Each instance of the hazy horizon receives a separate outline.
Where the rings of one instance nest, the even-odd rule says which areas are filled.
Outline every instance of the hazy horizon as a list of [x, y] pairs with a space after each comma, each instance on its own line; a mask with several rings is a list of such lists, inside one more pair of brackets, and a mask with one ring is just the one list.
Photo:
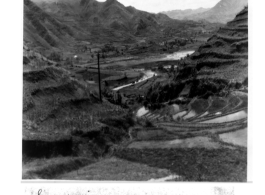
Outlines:
[[[149, 12], [156, 13], [165, 11], [178, 10], [192, 9], [205, 8], [210, 8], [215, 6], [220, 0], [162, 0], [135, 0], [116, 0], [126, 6], [132, 6], [136, 8], [137, 9]], [[55, 0], [31, 0], [36, 2], [41, 1], [57, 1]], [[100, 2], [104, 2], [107, 0], [96, 0]]]
[[[145, 1], [139, 0], [116, 0], [118, 1], [126, 6], [132, 6], [140, 10], [156, 13], [166, 11], [176, 10], [178, 9], [182, 10], [189, 9], [208, 8], [214, 7], [220, 0], [162, 0], [143, 0]], [[97, 0], [101, 2], [107, 1], [105, 0]]]

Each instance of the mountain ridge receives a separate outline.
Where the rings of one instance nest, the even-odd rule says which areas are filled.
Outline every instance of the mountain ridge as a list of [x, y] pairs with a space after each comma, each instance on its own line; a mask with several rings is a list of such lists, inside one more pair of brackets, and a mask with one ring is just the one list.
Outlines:
[[234, 19], [234, 18], [238, 12], [239, 12], [247, 5], [248, 1], [249, 0], [221, 0], [221, 1], [217, 3], [214, 7], [209, 10], [205, 12], [192, 15], [189, 16], [183, 19], [196, 20], [194, 21], [202, 20], [206, 20], [209, 22], [216, 22], [225, 24], [226, 23]]
[[45, 48], [54, 47], [66, 48], [69, 42], [72, 43], [77, 40], [91, 41], [92, 43], [94, 40], [105, 42], [113, 41], [120, 42], [126, 41], [135, 42], [138, 37], [159, 37], [163, 36], [163, 30], [174, 28], [183, 31], [203, 26], [203, 24], [191, 21], [184, 21], [172, 19], [166, 15], [161, 13], [157, 14], [145, 12], [137, 9], [131, 6], [125, 6], [116, 0], [108, 0], [104, 2], [99, 2], [95, 0], [81, 0], [77, 1], [69, 0], [25, 0], [25, 26], [24, 31], [26, 40], [34, 42], [37, 45], [44, 45]]
[[237, 13], [241, 11], [247, 4], [249, 0], [220, 0], [214, 7], [210, 8], [201, 8], [195, 9], [177, 10], [179, 9], [174, 10], [161, 12], [161, 13], [165, 14], [171, 18], [176, 19], [184, 20], [203, 21], [207, 21], [213, 23], [220, 23], [225, 24], [230, 21], [233, 20]]
[[210, 10], [210, 8], [203, 8], [201, 7], [197, 9], [186, 9], [184, 10], [178, 9], [167, 11], [160, 12], [167, 15], [170, 17], [170, 18], [182, 20], [191, 15], [200, 13]]

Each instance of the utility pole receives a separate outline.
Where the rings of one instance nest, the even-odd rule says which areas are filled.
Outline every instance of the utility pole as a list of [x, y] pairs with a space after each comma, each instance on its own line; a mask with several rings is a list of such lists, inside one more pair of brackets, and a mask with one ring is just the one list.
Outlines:
[[97, 55], [98, 59], [98, 76], [99, 88], [99, 92], [100, 100], [102, 103], [101, 89], [101, 84], [100, 71], [100, 66], [99, 62], [100, 60], [100, 56], [99, 51]]

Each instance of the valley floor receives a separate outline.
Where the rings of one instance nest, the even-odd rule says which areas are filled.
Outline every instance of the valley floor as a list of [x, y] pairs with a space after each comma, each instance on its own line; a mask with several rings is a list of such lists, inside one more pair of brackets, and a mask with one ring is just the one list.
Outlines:
[[[114, 104], [110, 104], [104, 101], [105, 111], [100, 104], [92, 104], [90, 112], [98, 113], [98, 117], [89, 122], [86, 126], [91, 126], [90, 130], [78, 124], [80, 131], [71, 130], [70, 134], [65, 133], [65, 139], [59, 130], [57, 131], [58, 139], [49, 140], [49, 137], [34, 138], [35, 130], [24, 131], [25, 138], [24, 142], [31, 147], [44, 150], [49, 149], [59, 153], [44, 156], [37, 158], [34, 152], [25, 154], [23, 162], [23, 179], [47, 179], [72, 180], [119, 181], [199, 181], [242, 182], [247, 180], [247, 94], [243, 92], [234, 92], [226, 97], [218, 97], [212, 96], [207, 99], [194, 98], [187, 104], [166, 103], [162, 108], [152, 109], [141, 107], [142, 103], [137, 103], [136, 98], [145, 94], [147, 88], [155, 82], [165, 80], [168, 76], [166, 72], [160, 72], [144, 81], [122, 88], [118, 90], [122, 98], [121, 102], [116, 102], [110, 97]], [[120, 118], [127, 111], [122, 109], [117, 105], [126, 105], [133, 110], [132, 117], [135, 123], [124, 127]], [[46, 88], [39, 88], [32, 96], [37, 102], [44, 95], [45, 97], [54, 96], [57, 89], [53, 91], [46, 84]], [[140, 68], [156, 67], [162, 64], [167, 67], [174, 63], [174, 59], [148, 62], [136, 67]], [[140, 72], [129, 69], [126, 79], [119, 83], [127, 84], [130, 77], [137, 80], [144, 75]], [[74, 77], [77, 81], [88, 77], [85, 67], [74, 72], [70, 70], [70, 76], [77, 75], [82, 75], [82, 77]], [[109, 78], [109, 74], [117, 74], [117, 71], [106, 71], [103, 67], [102, 75], [107, 74], [105, 78]], [[59, 148], [65, 147], [76, 148], [73, 152], [65, 153]], [[36, 77], [26, 76], [27, 82], [38, 79], [42, 73], [38, 73]], [[97, 83], [90, 83], [87, 89], [96, 89]], [[83, 120], [91, 119], [82, 110]], [[89, 103], [84, 102], [79, 105], [88, 108]], [[54, 124], [55, 120], [51, 117], [46, 119]], [[69, 121], [70, 126], [62, 127], [67, 128], [76, 126]], [[91, 70], [91, 76], [95, 75], [97, 71]], [[115, 87], [115, 83], [112, 82], [110, 88]], [[116, 140], [117, 136], [121, 136], [120, 141]], [[66, 87], [63, 91], [73, 89]], [[47, 134], [56, 133], [49, 130]], [[71, 109], [78, 105], [70, 105]], [[61, 111], [57, 111], [59, 116]], [[109, 128], [114, 128], [111, 132]], [[66, 145], [61, 145], [63, 141]], [[69, 95], [64, 94], [65, 98]], [[135, 77], [131, 72], [135, 73]]]
[[[186, 48], [169, 47], [151, 43], [146, 46], [133, 46], [118, 56], [119, 51], [111, 51], [101, 55], [100, 60], [101, 80], [99, 82], [96, 56], [84, 52], [74, 58], [70, 58], [74, 53], [65, 53], [68, 58], [58, 63], [24, 46], [23, 99], [23, 171], [22, 179], [88, 180], [95, 181], [193, 181], [216, 182], [247, 182], [248, 114], [248, 77], [247, 72], [248, 62], [247, 7], [233, 21], [228, 23], [226, 27], [220, 28], [216, 34], [199, 46], [199, 42], [192, 40], [187, 41]], [[102, 102], [100, 98], [99, 83], [102, 89]], [[197, 49], [190, 49], [193, 45]]]

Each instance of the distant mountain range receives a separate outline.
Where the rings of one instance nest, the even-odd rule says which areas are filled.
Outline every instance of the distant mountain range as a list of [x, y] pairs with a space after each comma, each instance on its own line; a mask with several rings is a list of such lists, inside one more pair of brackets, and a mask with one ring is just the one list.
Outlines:
[[81, 21], [87, 24], [92, 25], [102, 25], [117, 29], [118, 30], [131, 30], [136, 33], [138, 31], [143, 30], [154, 30], [153, 27], [157, 27], [166, 20], [170, 20], [170, 18], [163, 14], [151, 14], [147, 12], [140, 11], [132, 7], [126, 7], [117, 1], [115, 0], [108, 0], [104, 2], [99, 2], [95, 0], [47, 0], [49, 1], [41, 0], [33, 0], [40, 8], [47, 13], [59, 18], [69, 21], [75, 19], [75, 21]]
[[94, 0], [31, 0], [24, 0], [24, 40], [46, 47], [65, 47], [69, 42], [79, 40], [102, 40], [104, 41], [110, 39], [114, 41], [122, 41], [126, 40], [130, 41], [134, 40], [135, 35], [158, 33], [165, 22], [173, 20], [163, 14], [151, 14], [147, 12], [140, 11], [132, 7], [126, 7], [117, 1], [115, 0], [108, 0], [105, 2], [98, 2]]
[[171, 18], [175, 19], [182, 20], [190, 16], [195, 14], [199, 14], [207, 11], [211, 9], [209, 8], [200, 8], [196, 9], [192, 9], [180, 10], [175, 10], [160, 12], [167, 15]]
[[209, 9], [205, 9], [201, 8], [196, 10], [182, 10], [184, 11], [177, 10], [166, 12], [162, 12], [172, 18], [177, 19], [192, 20], [196, 21], [203, 20], [214, 23], [226, 23], [231, 20], [235, 18], [236, 14], [240, 11], [248, 4], [248, 0], [222, 0], [216, 4], [213, 8]]
[[173, 28], [183, 31], [199, 28], [203, 28], [207, 25], [192, 21], [185, 21], [175, 20], [162, 13], [156, 14], [138, 10], [130, 6], [127, 7], [115, 0], [107, 0], [104, 2], [99, 2], [95, 0], [24, 0], [24, 10], [25, 14], [24, 21], [24, 40], [46, 48], [53, 47], [59, 47], [64, 48], [72, 42], [77, 41], [92, 41], [105, 42], [109, 41], [128, 42], [134, 42], [137, 36], [148, 37], [156, 36], [158, 37], [163, 35], [167, 29], [171, 30]]

